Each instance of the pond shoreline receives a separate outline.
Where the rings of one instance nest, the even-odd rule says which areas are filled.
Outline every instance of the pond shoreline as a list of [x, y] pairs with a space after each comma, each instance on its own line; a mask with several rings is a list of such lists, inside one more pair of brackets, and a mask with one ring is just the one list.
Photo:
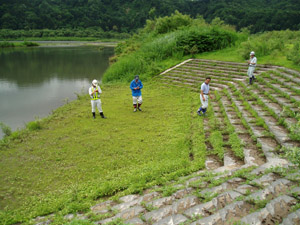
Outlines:
[[[110, 47], [114, 47], [119, 43], [116, 41], [105, 42], [103, 41], [44, 41], [26, 40], [26, 42], [29, 42], [36, 43], [40, 46], [33, 46], [36, 47], [68, 47], [87, 46], [95, 46]], [[0, 43], [6, 42], [11, 43], [22, 43], [25, 41], [21, 41], [18, 40], [14, 41], [0, 41]], [[18, 47], [20, 46], [16, 46], [14, 47]], [[21, 46], [19, 47], [24, 47], [22, 46]]]

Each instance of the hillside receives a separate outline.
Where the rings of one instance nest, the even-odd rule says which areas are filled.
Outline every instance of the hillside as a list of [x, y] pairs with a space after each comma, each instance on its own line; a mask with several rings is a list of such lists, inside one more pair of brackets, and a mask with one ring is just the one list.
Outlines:
[[175, 10], [179, 10], [181, 13], [189, 15], [194, 18], [201, 14], [209, 23], [217, 17], [229, 24], [234, 26], [239, 30], [244, 27], [248, 27], [252, 33], [274, 30], [283, 30], [287, 29], [296, 30], [300, 30], [300, 2], [296, 0], [288, 0], [284, 1], [276, 0], [253, 0], [250, 5], [248, 0], [216, 0], [212, 1], [206, 0], [198, 0], [194, 1], [188, 0], [138, 0], [128, 1], [114, 0], [110, 1], [102, 0], [70, 0], [66, 1], [54, 0], [25, 0], [19, 1], [5, 0], [1, 0], [0, 5], [0, 29], [23, 29], [27, 30], [38, 29], [49, 29], [54, 30], [63, 28], [72, 29], [83, 29], [88, 28], [101, 29], [104, 31], [115, 31], [125, 33], [131, 32], [143, 27], [148, 19], [152, 19], [171, 15]]

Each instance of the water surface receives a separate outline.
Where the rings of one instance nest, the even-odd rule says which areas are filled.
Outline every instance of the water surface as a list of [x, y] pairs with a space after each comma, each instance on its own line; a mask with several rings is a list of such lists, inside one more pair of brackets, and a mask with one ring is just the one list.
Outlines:
[[[58, 107], [64, 104], [64, 102], [73, 100], [77, 97], [75, 93], [87, 92], [91, 82], [94, 78], [100, 80], [105, 71], [109, 65], [109, 57], [113, 55], [113, 48], [104, 48], [102, 49], [98, 46], [82, 46], [78, 47], [48, 47], [13, 49], [0, 50], [0, 121], [6, 124], [14, 130], [21, 128], [28, 122], [46, 116]], [[1, 130], [0, 132], [0, 137], [4, 136]]]

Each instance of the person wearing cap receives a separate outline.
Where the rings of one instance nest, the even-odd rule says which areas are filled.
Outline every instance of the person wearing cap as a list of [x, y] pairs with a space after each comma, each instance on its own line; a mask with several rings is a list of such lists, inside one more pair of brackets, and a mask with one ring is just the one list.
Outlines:
[[141, 89], [143, 88], [143, 84], [142, 83], [139, 79], [139, 77], [137, 74], [134, 79], [134, 81], [133, 79], [130, 85], [130, 88], [132, 91], [133, 102], [134, 112], [138, 111], [136, 110], [142, 111], [142, 109], [140, 107], [142, 103], [142, 98]]
[[202, 112], [205, 117], [205, 115], [208, 105], [208, 101], [209, 97], [211, 98], [209, 88], [209, 84], [211, 80], [210, 76], [209, 78], [208, 76], [205, 81], [201, 86], [201, 91], [200, 96], [201, 106], [198, 110], [197, 113], [200, 117], [202, 115], [201, 112]]
[[93, 80], [92, 82], [92, 86], [89, 89], [89, 94], [91, 98], [92, 113], [94, 120], [95, 118], [95, 111], [96, 107], [97, 107], [101, 117], [104, 119], [106, 119], [106, 118], [103, 113], [100, 97], [100, 95], [102, 92], [99, 85], [97, 80]]
[[255, 79], [254, 72], [257, 62], [257, 58], [255, 56], [255, 52], [253, 51], [251, 51], [250, 56], [250, 58], [248, 62], [249, 67], [247, 73], [247, 74], [249, 77], [249, 84], [251, 85], [252, 83]]

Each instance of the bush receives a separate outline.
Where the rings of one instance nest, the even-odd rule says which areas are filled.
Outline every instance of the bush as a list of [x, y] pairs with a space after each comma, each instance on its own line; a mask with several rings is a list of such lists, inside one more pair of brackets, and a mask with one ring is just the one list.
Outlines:
[[26, 124], [26, 128], [31, 131], [36, 130], [40, 130], [42, 128], [41, 124], [39, 120], [35, 120], [37, 121], [32, 121]]
[[170, 58], [181, 59], [186, 55], [194, 55], [198, 53], [220, 49], [227, 47], [234, 43], [237, 39], [237, 35], [235, 32], [223, 29], [220, 27], [198, 26], [193, 26], [179, 29], [170, 33], [157, 35], [151, 34], [147, 36], [141, 34], [141, 41], [138, 36], [133, 36], [130, 40], [118, 45], [116, 51], [119, 56], [117, 59], [115, 58], [116, 63], [109, 67], [103, 78], [103, 82], [118, 80], [130, 81], [135, 74], [140, 74], [142, 79], [145, 80], [161, 72], [160, 66], [162, 61]]
[[6, 42], [1, 42], [0, 45], [1, 48], [11, 47], [15, 47], [15, 44], [14, 43]]
[[26, 41], [22, 44], [28, 47], [40, 46], [38, 45], [40, 44], [33, 42], [26, 42]]
[[1, 122], [0, 121], [0, 126], [2, 130], [2, 132], [3, 132], [5, 136], [10, 136], [12, 133], [12, 131], [10, 127]]
[[287, 55], [287, 59], [291, 61], [296, 65], [300, 65], [300, 51], [299, 44], [300, 43], [296, 42], [293, 47], [292, 51]]

